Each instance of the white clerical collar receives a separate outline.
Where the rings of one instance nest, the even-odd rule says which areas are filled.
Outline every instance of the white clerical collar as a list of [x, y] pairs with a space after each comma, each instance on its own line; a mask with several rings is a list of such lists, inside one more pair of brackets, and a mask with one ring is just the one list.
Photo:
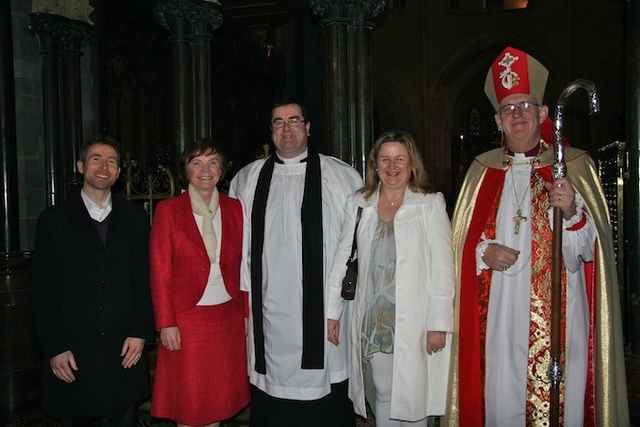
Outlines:
[[99, 222], [101, 222], [111, 213], [112, 209], [112, 197], [110, 192], [107, 199], [104, 203], [104, 207], [100, 205], [91, 200], [85, 193], [83, 188], [81, 191], [81, 196], [89, 214], [91, 218]]
[[308, 149], [304, 151], [304, 152], [297, 156], [293, 158], [285, 158], [281, 157], [278, 153], [276, 153], [277, 157], [281, 162], [281, 163], [288, 164], [295, 164], [299, 163], [303, 160], [305, 160], [308, 156]]
[[529, 165], [530, 167], [533, 157], [527, 156], [527, 154], [525, 153], [510, 153], [512, 154], [508, 154], [510, 158], [514, 159], [510, 161], [511, 165], [515, 166], [522, 165]]

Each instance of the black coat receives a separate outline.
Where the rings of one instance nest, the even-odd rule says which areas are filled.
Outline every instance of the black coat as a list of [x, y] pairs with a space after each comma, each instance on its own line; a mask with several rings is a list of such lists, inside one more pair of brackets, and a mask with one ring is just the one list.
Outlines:
[[[113, 196], [113, 209], [109, 216], [106, 243], [104, 245], [79, 193], [46, 210], [39, 216], [32, 264], [34, 315], [43, 357], [43, 409], [48, 413], [65, 417], [103, 416], [146, 397], [149, 393], [148, 361], [146, 351], [137, 365], [128, 369], [122, 367], [120, 353], [126, 337], [144, 338], [147, 344], [153, 344], [154, 336], [153, 313], [150, 295], [148, 250], [149, 218], [140, 207], [117, 196]], [[49, 364], [51, 358], [68, 350], [72, 351], [79, 369], [74, 383], [68, 384], [54, 376]]]

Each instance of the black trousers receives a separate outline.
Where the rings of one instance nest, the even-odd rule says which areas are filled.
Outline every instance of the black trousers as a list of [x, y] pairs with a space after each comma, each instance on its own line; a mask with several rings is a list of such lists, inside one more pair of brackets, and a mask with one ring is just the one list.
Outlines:
[[[107, 416], [100, 417], [101, 425], [103, 427], [137, 427], [137, 404], [134, 403]], [[62, 427], [93, 427], [93, 418], [88, 417], [86, 418], [62, 418], [61, 423]]]
[[250, 427], [290, 427], [294, 426], [317, 427], [354, 427], [356, 423], [356, 416], [353, 409], [353, 405], [347, 394], [348, 388], [348, 380], [341, 383], [331, 385], [331, 393], [321, 399], [309, 401], [282, 399], [270, 396], [253, 385], [250, 386], [251, 397], [250, 412]]

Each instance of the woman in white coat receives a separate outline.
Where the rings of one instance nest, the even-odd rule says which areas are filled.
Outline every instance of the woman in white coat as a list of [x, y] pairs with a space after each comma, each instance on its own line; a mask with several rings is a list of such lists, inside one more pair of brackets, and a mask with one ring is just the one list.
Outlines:
[[[454, 282], [451, 231], [444, 198], [441, 193], [434, 193], [426, 179], [426, 173], [415, 143], [409, 133], [402, 131], [385, 132], [378, 138], [368, 156], [365, 187], [347, 200], [341, 240], [329, 278], [328, 339], [338, 346], [341, 315], [352, 315], [349, 333], [351, 345], [349, 395], [358, 414], [366, 418], [363, 370], [371, 370], [376, 398], [372, 403], [377, 427], [394, 426], [427, 426], [427, 417], [444, 415], [449, 365], [448, 333], [453, 330], [453, 312]], [[345, 310], [345, 302], [341, 296], [341, 283], [346, 271], [346, 262], [350, 254], [358, 207], [363, 209], [357, 231], [358, 279], [352, 310]]]

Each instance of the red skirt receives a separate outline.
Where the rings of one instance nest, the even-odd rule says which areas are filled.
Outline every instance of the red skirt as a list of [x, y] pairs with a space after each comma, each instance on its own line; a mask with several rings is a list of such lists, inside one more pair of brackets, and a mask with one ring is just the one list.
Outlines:
[[151, 414], [155, 417], [170, 419], [182, 424], [193, 425], [203, 425], [231, 418], [246, 406], [250, 399], [249, 395], [245, 346], [245, 331], [243, 310], [234, 300], [220, 305], [210, 306], [197, 306], [190, 310], [176, 315], [181, 337], [181, 351], [169, 351], [159, 344], [152, 398]]

